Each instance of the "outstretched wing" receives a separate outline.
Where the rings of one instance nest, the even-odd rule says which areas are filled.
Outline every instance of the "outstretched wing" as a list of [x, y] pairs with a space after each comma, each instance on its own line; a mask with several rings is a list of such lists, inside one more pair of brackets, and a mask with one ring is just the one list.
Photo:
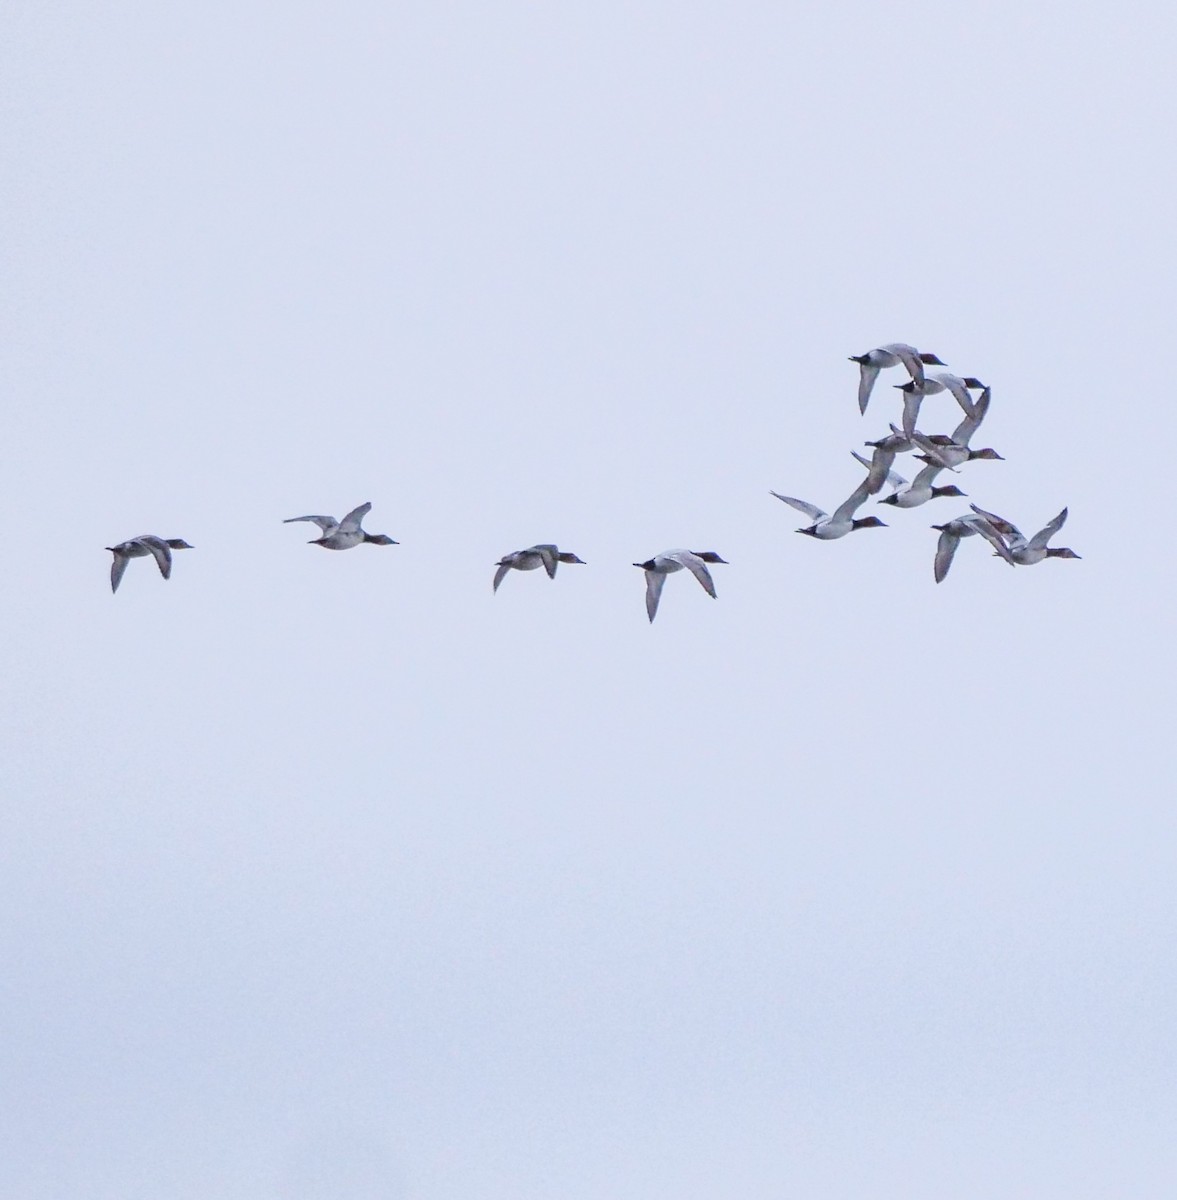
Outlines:
[[646, 570], [645, 574], [646, 586], [646, 606], [649, 622], [653, 621], [657, 611], [663, 586], [666, 577], [663, 573]]
[[511, 564], [507, 563], [500, 563], [494, 577], [493, 584], [493, 591], [496, 593], [501, 583], [511, 569]]
[[544, 568], [549, 578], [555, 578], [558, 562], [558, 547], [551, 544], [538, 544], [530, 548], [540, 556]]
[[1027, 544], [1027, 550], [1040, 550], [1045, 548], [1050, 540], [1062, 527], [1068, 517], [1068, 510], [1066, 507], [1051, 521], [1034, 535]]
[[990, 389], [986, 388], [970, 410], [966, 409], [966, 415], [954, 431], [952, 435], [952, 442], [958, 445], [967, 447], [971, 438], [977, 429], [987, 413], [990, 401]]
[[339, 524], [338, 531], [342, 533], [359, 531], [362, 520], [372, 508], [371, 502], [367, 502], [357, 507], [347, 514]]
[[338, 524], [334, 517], [322, 515], [308, 515], [295, 518], [285, 519], [282, 523], [308, 522], [312, 522], [316, 524], [324, 534], [328, 534], [338, 528]]
[[1010, 550], [1000, 532], [987, 518], [980, 514], [969, 519], [969, 524], [989, 542], [1003, 559], [1011, 565], [1016, 565], [1015, 561]]
[[961, 378], [950, 373], [938, 373], [932, 377], [951, 393], [966, 416], [974, 414], [974, 404], [966, 383]]
[[917, 474], [913, 483], [913, 489], [921, 489], [927, 487], [931, 487], [936, 477], [944, 468], [940, 464], [933, 463], [922, 468]]
[[816, 506], [802, 500], [782, 495], [773, 491], [769, 493], [805, 514], [815, 521], [823, 520], [827, 515], [824, 511]]
[[129, 560], [127, 557], [116, 553], [111, 566], [111, 579], [112, 593], [117, 592], [119, 585], [124, 574]]
[[866, 409], [876, 380], [880, 372], [880, 367], [867, 363], [860, 363], [860, 379], [858, 391], [858, 403], [860, 410], [860, 414], [865, 414]]
[[[898, 491], [908, 486], [908, 481], [897, 472], [890, 468], [890, 464], [888, 461], [885, 479], [886, 485]], [[875, 464], [874, 459], [868, 459], [856, 451], [852, 451], [852, 455], [858, 462], [869, 470], [873, 469]], [[876, 455], [881, 451], [890, 455], [890, 461], [894, 460], [895, 452], [888, 447], [876, 447]]]
[[937, 443], [922, 434], [915, 432], [912, 439], [919, 448], [923, 450], [929, 461], [937, 464], [945, 469], [956, 470], [944, 457]]
[[919, 385], [904, 390], [904, 404], [902, 426], [904, 435], [912, 439], [916, 428], [919, 413], [925, 393]]
[[910, 345], [897, 343], [885, 345], [881, 348], [893, 354], [902, 362], [913, 380], [921, 389], [924, 381], [924, 366], [917, 350]]
[[1011, 522], [997, 515], [982, 509], [974, 504], [969, 504], [974, 513], [988, 521], [1007, 543], [1010, 549], [1017, 549], [1024, 548], [1026, 544], [1026, 539], [1019, 529]]
[[162, 576], [165, 580], [171, 577], [172, 557], [170, 548], [164, 540], [153, 535], [145, 535], [135, 540], [150, 551], [156, 562]]
[[679, 561], [690, 570], [699, 583], [712, 598], [717, 597], [713, 581], [706, 563], [697, 556], [692, 553], [677, 556]]
[[877, 478], [868, 475], [842, 504], [835, 511], [832, 519], [835, 523], [852, 519], [854, 513], [866, 500], [869, 496], [881, 490], [882, 482], [882, 476], [880, 471]]
[[958, 536], [948, 531], [942, 531], [939, 538], [934, 563], [934, 575], [936, 583], [942, 582], [948, 572], [960, 540]]

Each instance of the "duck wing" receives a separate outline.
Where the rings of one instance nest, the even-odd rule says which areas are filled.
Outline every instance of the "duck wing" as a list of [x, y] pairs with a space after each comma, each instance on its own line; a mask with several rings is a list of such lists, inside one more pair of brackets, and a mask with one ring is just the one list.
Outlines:
[[971, 409], [966, 409], [966, 415], [954, 431], [952, 435], [952, 442], [963, 447], [967, 447], [971, 438], [974, 434], [987, 413], [990, 401], [990, 389], [986, 388]]
[[832, 522], [846, 521], [852, 519], [854, 513], [866, 500], [869, 496], [881, 490], [882, 482], [882, 476], [881, 471], [867, 476], [843, 503], [838, 506], [833, 515]]
[[694, 553], [682, 553], [675, 556], [677, 561], [688, 568], [703, 588], [713, 598], [717, 597], [712, 577], [706, 563]]
[[970, 505], [974, 513], [983, 518], [999, 533], [1011, 550], [1025, 548], [1027, 540], [1018, 528], [1011, 522], [997, 515], [982, 509], [974, 504]]
[[322, 515], [308, 515], [295, 518], [285, 519], [282, 523], [313, 522], [319, 527], [323, 534], [328, 534], [338, 529], [339, 524], [334, 517]]
[[860, 378], [858, 390], [858, 405], [860, 409], [860, 415], [865, 413], [874, 385], [880, 372], [880, 367], [867, 362], [860, 364]]
[[111, 568], [111, 579], [112, 593], [116, 593], [130, 558], [115, 552]]
[[856, 451], [852, 451], [852, 456], [869, 471], [877, 471], [880, 475], [885, 469], [885, 485], [899, 491], [907, 486], [908, 481], [891, 467], [897, 452], [890, 446], [876, 446], [871, 459], [867, 459]]
[[944, 468], [936, 462], [924, 467], [918, 472], [912, 485], [913, 490], [931, 487], [936, 477]]
[[555, 578], [558, 563], [558, 547], [551, 544], [538, 544], [529, 549], [538, 554], [549, 578]]
[[818, 507], [805, 501], [783, 495], [774, 491], [769, 491], [772, 495], [805, 514], [815, 521], [820, 521], [827, 516], [826, 512]]
[[652, 623], [656, 615], [662, 590], [666, 577], [664, 573], [645, 570], [646, 590], [646, 608], [649, 621]]
[[1068, 516], [1068, 510], [1065, 506], [1062, 511], [1030, 539], [1026, 548], [1030, 550], [1041, 550], [1045, 548], [1050, 540], [1063, 526]]
[[344, 533], [359, 531], [363, 519], [371, 509], [371, 502], [366, 502], [345, 515], [338, 527], [338, 532]]
[[918, 386], [922, 387], [924, 380], [924, 366], [917, 349], [907, 344], [897, 343], [884, 345], [881, 349], [896, 356], [902, 363]]
[[493, 591], [496, 592], [505, 577], [512, 568], [512, 564], [505, 562], [501, 562], [498, 566], [493, 582]]
[[1011, 565], [1016, 565], [1010, 549], [1007, 545], [999, 530], [984, 516], [979, 514], [965, 519], [970, 527], [986, 539], [1003, 559]]
[[932, 377], [951, 393], [966, 416], [972, 415], [975, 410], [974, 402], [965, 381], [956, 375], [949, 373], [938, 373]]
[[904, 390], [904, 403], [902, 425], [903, 435], [912, 440], [915, 431], [919, 413], [925, 394], [921, 387], [917, 386]]
[[153, 535], [144, 535], [134, 541], [147, 549], [155, 559], [161, 574], [165, 580], [170, 578], [172, 563], [171, 549], [164, 540]]
[[946, 530], [940, 533], [934, 563], [934, 577], [936, 583], [941, 583], [947, 575], [960, 540], [958, 535]]
[[912, 439], [917, 446], [923, 450], [930, 462], [938, 464], [943, 468], [955, 471], [956, 469], [944, 456], [941, 452], [941, 448], [930, 438], [913, 430]]

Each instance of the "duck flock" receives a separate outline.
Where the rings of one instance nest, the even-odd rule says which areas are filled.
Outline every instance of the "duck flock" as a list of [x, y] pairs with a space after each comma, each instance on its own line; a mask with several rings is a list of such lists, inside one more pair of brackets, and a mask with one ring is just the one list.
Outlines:
[[[961, 377], [946, 371], [928, 375], [924, 366], [945, 366], [940, 358], [904, 343], [890, 343], [849, 358], [859, 365], [858, 405], [864, 415], [877, 379], [883, 369], [903, 365], [910, 377], [905, 383], [893, 385], [903, 393], [902, 427], [890, 424], [890, 435], [864, 444], [874, 449], [869, 459], [854, 451], [853, 456], [868, 470], [865, 478], [831, 516], [814, 504], [773, 491], [771, 495], [804, 513], [814, 523], [797, 531], [821, 540], [834, 540], [858, 529], [886, 526], [876, 515], [856, 519], [855, 513], [870, 497], [889, 487], [893, 490], [879, 502], [899, 508], [914, 508], [938, 498], [966, 496], [955, 484], [936, 486], [935, 480], [944, 470], [955, 472], [971, 461], [1003, 459], [994, 448], [971, 449], [970, 442], [989, 411], [992, 390], [974, 376]], [[1033, 565], [1047, 558], [1080, 558], [1072, 549], [1047, 545], [1067, 520], [1066, 508], [1029, 539], [1011, 522], [971, 503], [971, 512], [931, 527], [940, 533], [932, 566], [936, 583], [945, 580], [960, 541], [978, 533], [992, 546], [995, 554], [1011, 565]], [[924, 398], [947, 391], [965, 414], [951, 435], [920, 433], [917, 424]], [[910, 452], [924, 465], [910, 482], [892, 469], [896, 456]]]
[[[945, 366], [940, 358], [904, 343], [890, 343], [849, 358], [859, 365], [858, 406], [864, 415], [880, 372], [901, 365], [910, 376], [905, 383], [893, 385], [903, 393], [902, 425], [891, 424], [889, 435], [863, 444], [873, 449], [869, 459], [853, 450], [852, 455], [868, 472], [849, 497], [830, 514], [810, 502], [773, 491], [769, 494], [805, 514], [813, 523], [796, 531], [822, 541], [836, 540], [856, 530], [886, 525], [877, 516], [855, 517], [864, 503], [887, 487], [893, 490], [878, 502], [901, 509], [915, 508], [937, 498], [966, 496], [955, 484], [936, 486], [935, 479], [944, 471], [956, 472], [971, 461], [1003, 459], [993, 448], [971, 449], [970, 442], [988, 413], [992, 391], [977, 378], [942, 372], [927, 374], [924, 366]], [[944, 581], [961, 540], [979, 534], [1008, 565], [1030, 566], [1050, 558], [1080, 558], [1071, 548], [1048, 546], [1067, 520], [1067, 507], [1029, 539], [1011, 522], [972, 503], [969, 512], [931, 528], [939, 532], [933, 567], [935, 582]], [[726, 562], [717, 552], [674, 549], [633, 564], [645, 572], [647, 619], [654, 620], [667, 576], [687, 569], [713, 599], [717, 594], [708, 565]], [[320, 514], [289, 518], [283, 523], [312, 522], [322, 533], [309, 543], [333, 550], [347, 550], [363, 544], [398, 545], [389, 535], [367, 533], [361, 523], [372, 507], [368, 501], [338, 519]], [[111, 570], [112, 593], [117, 591], [130, 559], [152, 556], [165, 580], [171, 577], [172, 551], [194, 548], [182, 539], [145, 534], [106, 548], [114, 554]], [[543, 567], [549, 578], [554, 578], [560, 564], [584, 564], [582, 559], [547, 542], [503, 555], [497, 562], [492, 588], [496, 592], [510, 570], [529, 571]], [[946, 392], [954, 398], [964, 415], [952, 434], [925, 435], [916, 427], [924, 398]], [[911, 452], [923, 465], [910, 482], [892, 468], [897, 456]]]

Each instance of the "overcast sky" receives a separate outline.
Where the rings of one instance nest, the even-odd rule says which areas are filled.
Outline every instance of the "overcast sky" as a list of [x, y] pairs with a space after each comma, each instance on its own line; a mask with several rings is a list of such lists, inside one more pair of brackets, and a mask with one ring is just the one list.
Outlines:
[[[1177, 834], [1172, 790], [1173, 548], [1164, 527], [1173, 444], [1173, 10], [970, 0], [958, 4], [584, 3], [61, 2], [4, 4], [0, 487], [9, 511], [0, 639], [0, 1194], [26, 1200], [696, 1200], [1172, 1197], [1177, 1186]], [[937, 587], [931, 525], [967, 510], [943, 499], [835, 543], [812, 542], [770, 488], [834, 508], [862, 477], [848, 454], [900, 412], [888, 372], [863, 419], [851, 353], [909, 340], [993, 386], [992, 411], [976, 440], [1006, 457], [965, 467], [955, 483], [1029, 532], [1069, 505], [1061, 536], [1083, 559], [1008, 570], [973, 538]], [[721, 552], [714, 602], [685, 575], [670, 579], [651, 627], [635, 562], [676, 545]], [[369, 499], [368, 527], [402, 543], [329, 554], [283, 517], [344, 511]], [[112, 598], [106, 546], [147, 531], [189, 540], [168, 582], [137, 560]], [[493, 563], [505, 552], [550, 539], [588, 564], [510, 576], [492, 596]], [[935, 432], [956, 424], [952, 401], [931, 398], [922, 423]]]

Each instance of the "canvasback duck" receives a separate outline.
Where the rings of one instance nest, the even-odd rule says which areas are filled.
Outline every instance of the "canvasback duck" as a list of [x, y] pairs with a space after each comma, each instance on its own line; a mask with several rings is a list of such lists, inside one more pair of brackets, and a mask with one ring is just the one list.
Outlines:
[[937, 462], [954, 470], [965, 463], [976, 460], [1005, 460], [995, 449], [970, 450], [969, 442], [988, 412], [991, 398], [991, 389], [986, 388], [973, 406], [973, 412], [962, 420], [950, 437], [943, 435], [923, 435], [917, 431], [912, 433], [912, 439], [926, 454], [919, 456], [927, 463]]
[[906, 383], [894, 386], [904, 393], [903, 430], [908, 437], [912, 436], [916, 428], [919, 412], [924, 398], [947, 390], [952, 394], [967, 417], [973, 415], [974, 405], [969, 389], [985, 391], [985, 385], [974, 377], [962, 378], [949, 373], [942, 372], [927, 377], [921, 382], [911, 380]]
[[945, 469], [941, 464], [932, 463], [922, 468], [910, 485], [883, 498], [879, 502], [906, 509], [920, 506], [934, 498], [949, 497], [963, 497], [967, 495], [955, 485], [933, 486], [933, 482], [938, 474]]
[[146, 534], [123, 542], [115, 546], [105, 548], [114, 554], [111, 570], [112, 594], [117, 591], [129, 561], [133, 558], [153, 556], [164, 579], [170, 578], [172, 563], [171, 551], [194, 548], [182, 539], [164, 539], [154, 535]]
[[549, 578], [554, 578], [559, 563], [583, 564], [583, 560], [572, 552], [560, 552], [557, 546], [552, 544], [538, 544], [531, 547], [505, 555], [495, 564], [498, 569], [493, 579], [493, 591], [497, 592], [500, 585], [510, 570], [530, 571], [543, 566]]
[[862, 355], [849, 356], [849, 360], [859, 364], [860, 376], [858, 399], [860, 413], [865, 413], [873, 387], [880, 371], [901, 363], [905, 366], [913, 381], [922, 382], [924, 378], [923, 365], [945, 365], [935, 354], [919, 352], [915, 347], [902, 343], [891, 343], [871, 350]]
[[944, 524], [931, 526], [940, 532], [934, 563], [934, 576], [937, 583], [942, 582], [947, 574], [961, 539], [979, 534], [993, 545], [997, 553], [1013, 566], [1014, 560], [1000, 533], [984, 515], [972, 513], [954, 519]]
[[1050, 548], [1047, 544], [1066, 522], [1068, 514], [1066, 507], [1028, 540], [1014, 524], [994, 514], [986, 512], [975, 505], [971, 505], [974, 512], [991, 523], [1006, 541], [1014, 563], [1018, 565], [1034, 565], [1048, 558], [1081, 559], [1079, 555], [1068, 547]]
[[727, 564], [718, 553], [711, 551], [698, 552], [682, 549], [665, 551], [644, 562], [632, 564], [644, 570], [646, 586], [646, 607], [648, 619], [652, 623], [658, 610], [659, 602], [665, 580], [668, 575], [687, 568], [711, 597], [716, 599], [716, 590], [707, 564]]
[[361, 522], [373, 506], [367, 502], [350, 511], [340, 522], [329, 516], [311, 515], [287, 519], [282, 523], [290, 523], [306, 521], [316, 523], [324, 535], [307, 543], [316, 544], [332, 550], [345, 550], [363, 543], [382, 545], [395, 545], [399, 543], [384, 534], [369, 534], [361, 528]]
[[855, 520], [853, 514], [870, 496], [880, 491], [888, 475], [895, 451], [876, 446], [867, 476], [831, 516], [814, 504], [770, 490], [773, 496], [810, 517], [814, 524], [795, 531], [822, 540], [833, 540], [844, 536], [855, 530], [870, 527], [885, 527], [885, 523], [873, 516]]

